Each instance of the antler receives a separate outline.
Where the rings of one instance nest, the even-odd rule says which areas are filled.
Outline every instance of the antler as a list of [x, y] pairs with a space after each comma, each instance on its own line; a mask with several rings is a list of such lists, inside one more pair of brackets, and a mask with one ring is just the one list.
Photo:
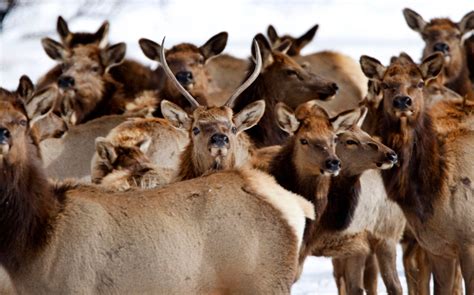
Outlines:
[[236, 90], [228, 100], [225, 105], [231, 108], [233, 107], [236, 98], [250, 86], [256, 79], [259, 75], [261, 71], [262, 65], [262, 59], [259, 46], [257, 41], [255, 39], [254, 42], [256, 57], [256, 65], [254, 70], [251, 76]]
[[169, 67], [166, 60], [165, 55], [165, 49], [164, 44], [165, 40], [165, 36], [162, 41], [160, 53], [160, 59], [164, 70], [168, 77], [178, 89], [182, 95], [186, 98], [193, 108], [196, 108], [200, 106], [200, 105], [197, 101], [177, 80], [175, 76]]

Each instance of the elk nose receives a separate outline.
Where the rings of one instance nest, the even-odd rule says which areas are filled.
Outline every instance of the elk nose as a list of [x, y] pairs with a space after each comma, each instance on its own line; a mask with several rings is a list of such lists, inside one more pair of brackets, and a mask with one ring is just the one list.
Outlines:
[[406, 96], [398, 96], [394, 99], [393, 103], [393, 107], [398, 108], [396, 109], [404, 110], [411, 106], [412, 104], [412, 100], [410, 97]]
[[6, 142], [10, 137], [10, 132], [5, 128], [0, 128], [0, 144], [5, 144]]
[[75, 82], [74, 78], [70, 76], [60, 76], [58, 80], [58, 86], [61, 88], [66, 89], [74, 86]]
[[331, 86], [331, 87], [336, 93], [339, 89], [339, 88], [337, 84], [336, 83], [332, 83]]
[[397, 154], [394, 152], [392, 151], [386, 154], [387, 161], [388, 160], [392, 162], [392, 163], [396, 163], [398, 160]]
[[441, 43], [437, 43], [433, 46], [433, 50], [436, 52], [448, 53], [449, 51], [449, 47], [446, 43], [440, 42]]
[[229, 139], [227, 135], [220, 133], [216, 133], [218, 134], [215, 134], [211, 137], [210, 142], [213, 145], [219, 147], [223, 147], [229, 143]]
[[187, 71], [181, 71], [175, 74], [176, 78], [182, 85], [186, 85], [192, 83], [193, 81], [193, 75], [191, 72]]
[[325, 162], [326, 169], [333, 172], [339, 170], [341, 166], [341, 164], [340, 160], [336, 159], [330, 159]]

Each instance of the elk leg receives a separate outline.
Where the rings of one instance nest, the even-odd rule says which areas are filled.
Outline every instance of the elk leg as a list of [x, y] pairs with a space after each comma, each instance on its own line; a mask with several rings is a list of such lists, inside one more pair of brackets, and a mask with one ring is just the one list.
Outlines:
[[430, 285], [431, 269], [430, 262], [428, 259], [426, 251], [420, 246], [412, 234], [405, 230], [404, 236], [401, 242], [403, 250], [403, 263], [407, 282], [408, 292], [409, 295], [430, 295]]
[[453, 289], [454, 285], [454, 280], [456, 264], [456, 259], [452, 258], [448, 258], [434, 255], [430, 253], [427, 253], [432, 265], [434, 280], [434, 295], [445, 295], [452, 294]]
[[474, 247], [472, 246], [467, 249], [464, 250], [461, 254], [460, 259], [460, 263], [463, 277], [465, 282], [465, 286], [466, 294], [474, 294]]
[[366, 259], [366, 260], [363, 279], [364, 281], [364, 287], [368, 295], [373, 295], [377, 294], [378, 276], [379, 271], [378, 266], [376, 259], [376, 256], [373, 254], [369, 254]]
[[455, 278], [453, 290], [453, 295], [463, 295], [463, 276], [459, 261], [457, 264], [455, 272]]
[[377, 257], [382, 278], [387, 289], [387, 293], [389, 294], [402, 295], [402, 289], [401, 284], [399, 280], [398, 275], [396, 268], [396, 242], [393, 240], [388, 239], [384, 240], [380, 240], [375, 249], [375, 253]]
[[355, 255], [345, 259], [344, 268], [344, 276], [345, 286], [347, 294], [356, 295], [364, 293], [363, 284], [363, 271], [365, 264], [366, 255]]
[[334, 258], [332, 259], [333, 269], [333, 275], [335, 279], [338, 290], [338, 295], [346, 295], [347, 293], [345, 288], [344, 271], [346, 263], [345, 258]]

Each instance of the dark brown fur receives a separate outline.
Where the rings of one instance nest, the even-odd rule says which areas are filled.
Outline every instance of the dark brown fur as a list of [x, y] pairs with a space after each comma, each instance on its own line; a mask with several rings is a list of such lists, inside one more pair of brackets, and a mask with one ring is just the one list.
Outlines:
[[464, 45], [466, 53], [467, 62], [468, 68], [470, 75], [471, 82], [473, 82], [474, 84], [474, 33], [471, 37], [465, 40], [465, 44]]

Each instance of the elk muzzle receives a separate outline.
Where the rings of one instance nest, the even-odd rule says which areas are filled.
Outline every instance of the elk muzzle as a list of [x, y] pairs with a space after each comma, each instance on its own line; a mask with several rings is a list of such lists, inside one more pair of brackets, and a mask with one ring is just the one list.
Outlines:
[[318, 94], [321, 100], [329, 100], [333, 98], [337, 93], [339, 89], [338, 85], [335, 83], [331, 83], [317, 91]]
[[448, 54], [449, 52], [449, 45], [443, 42], [438, 42], [440, 43], [436, 43], [433, 47], [433, 51], [436, 52], [440, 52], [444, 54]]
[[398, 161], [398, 157], [396, 153], [394, 151], [390, 151], [385, 154], [385, 158], [384, 161], [377, 163], [376, 165], [379, 169], [384, 170], [392, 168]]
[[221, 133], [217, 133], [213, 135], [212, 135], [210, 139], [209, 140], [210, 151], [212, 156], [215, 157], [222, 156], [226, 156], [227, 154], [229, 143], [229, 139], [227, 135]]
[[396, 96], [393, 101], [392, 104], [396, 114], [399, 116], [402, 115], [410, 115], [413, 113], [410, 109], [413, 103], [412, 99], [408, 96], [402, 95], [400, 96]]
[[177, 73], [176, 72], [175, 76], [178, 81], [181, 85], [186, 86], [190, 84], [194, 83], [194, 81], [192, 72], [186, 71], [181, 71]]
[[58, 86], [62, 89], [68, 89], [74, 86], [75, 85], [75, 81], [73, 77], [69, 76], [60, 76], [58, 79]]
[[341, 163], [339, 159], [335, 158], [331, 158], [325, 161], [325, 166], [322, 172], [323, 175], [332, 175], [336, 176], [339, 174], [341, 167]]

